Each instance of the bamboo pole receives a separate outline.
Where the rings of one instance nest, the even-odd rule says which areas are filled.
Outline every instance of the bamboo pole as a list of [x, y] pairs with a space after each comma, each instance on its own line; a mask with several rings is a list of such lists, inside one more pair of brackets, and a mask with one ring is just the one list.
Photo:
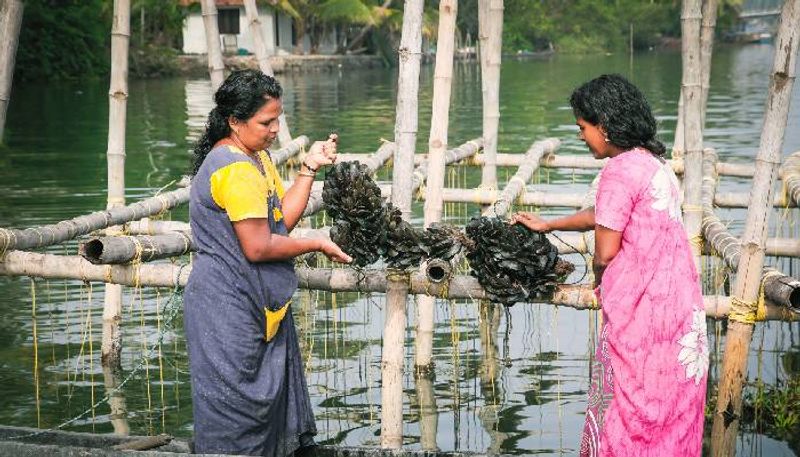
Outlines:
[[[393, 165], [393, 181], [391, 201], [401, 212], [404, 220], [409, 220], [411, 215], [412, 185], [411, 181], [418, 125], [418, 97], [422, 33], [423, 0], [405, 0], [401, 40], [398, 54], [399, 64], [395, 135], [396, 148]], [[406, 327], [406, 310], [408, 290], [407, 275], [399, 272], [390, 272], [387, 276], [387, 289], [382, 356], [381, 423], [381, 448], [402, 448], [403, 436], [403, 405], [404, 339]]]
[[497, 187], [496, 162], [500, 113], [499, 107], [500, 93], [500, 73], [502, 46], [503, 0], [479, 0], [479, 9], [483, 8], [483, 14], [479, 14], [479, 24], [485, 18], [485, 24], [482, 28], [481, 35], [482, 43], [486, 47], [481, 49], [483, 105], [483, 133], [485, 162], [483, 168], [481, 185], [485, 188], [493, 188]]
[[[0, 276], [24, 276], [54, 279], [72, 279], [84, 281], [113, 283], [134, 286], [173, 287], [185, 287], [191, 270], [191, 265], [166, 263], [134, 265], [94, 265], [79, 256], [64, 256], [23, 251], [9, 251], [0, 266]], [[369, 270], [361, 271], [339, 268], [296, 268], [300, 288], [336, 292], [386, 292], [389, 283], [385, 270]], [[485, 294], [476, 278], [468, 275], [454, 275], [448, 281], [431, 282], [423, 272], [413, 272], [408, 279], [409, 292], [415, 294], [427, 293], [450, 299], [485, 300]], [[552, 297], [546, 304], [569, 307], [580, 310], [593, 309], [593, 292], [590, 284], [576, 285], [558, 285]], [[730, 297], [705, 296], [704, 300], [708, 317], [725, 318], [730, 307]], [[766, 319], [790, 321], [800, 319], [796, 313], [767, 301], [766, 306]]]
[[218, 23], [218, 15], [215, 0], [201, 0], [201, 8], [204, 24], [207, 48], [208, 66], [212, 87], [212, 93], [215, 93], [222, 84], [224, 80], [224, 64], [222, 56]]
[[[545, 207], [565, 207], [580, 208], [585, 197], [583, 193], [564, 193], [558, 194], [551, 192], [530, 190], [521, 194], [517, 200], [520, 204], [525, 205]], [[473, 203], [481, 205], [493, 204], [499, 197], [497, 190], [451, 188], [445, 188], [442, 195], [445, 202]], [[716, 207], [725, 208], [746, 208], [748, 204], [748, 195], [744, 193], [721, 193], [714, 196], [714, 203]], [[782, 196], [773, 198], [773, 204], [775, 208], [792, 208], [798, 206]]]
[[682, 87], [682, 97], [684, 104], [684, 116], [683, 120], [685, 161], [683, 218], [693, 255], [697, 271], [700, 271], [700, 260], [702, 245], [701, 229], [702, 215], [701, 201], [703, 136], [701, 115], [702, 111], [700, 43], [701, 0], [683, 0], [681, 20], [682, 24], [682, 58], [683, 64]]
[[[454, 149], [446, 150], [444, 157], [445, 165], [463, 161], [469, 158], [478, 152], [482, 148], [483, 142], [481, 138], [470, 140]], [[427, 159], [422, 161], [419, 165], [415, 167], [412, 176], [412, 184], [411, 188], [412, 194], [418, 191], [426, 182], [430, 168]]]
[[149, 218], [145, 218], [140, 220], [126, 223], [123, 230], [126, 235], [159, 235], [170, 234], [176, 232], [189, 232], [190, 228], [189, 223], [181, 221], [171, 221], [153, 220]]
[[[125, 206], [125, 144], [128, 85], [127, 79], [130, 32], [130, 0], [114, 0], [114, 14], [111, 35], [111, 67], [109, 101], [109, 121], [107, 154], [108, 170], [108, 199], [107, 210]], [[113, 284], [107, 284], [104, 291], [103, 330], [101, 348], [101, 359], [102, 365], [114, 368], [120, 366], [122, 339], [120, 328], [122, 305], [122, 286]], [[120, 227], [113, 226], [109, 230], [113, 233], [121, 233]]]
[[710, 85], [711, 66], [715, 29], [717, 20], [718, 4], [719, 0], [704, 0], [702, 7], [702, 19], [700, 35], [701, 86], [701, 124], [705, 129], [705, 123]]
[[[424, 207], [424, 226], [428, 227], [432, 224], [441, 220], [443, 204], [441, 194], [444, 184], [446, 163], [445, 156], [448, 146], [449, 113], [452, 79], [457, 9], [458, 5], [457, 0], [442, 0], [439, 4], [439, 20], [434, 80], [429, 150], [427, 159], [426, 196]], [[416, 296], [417, 311], [417, 328], [415, 346], [415, 364], [417, 368], [417, 388], [430, 381], [419, 375], [432, 367], [432, 358], [435, 298], [425, 295]], [[421, 406], [421, 424], [427, 423]], [[420, 394], [420, 401], [429, 396]], [[435, 428], [433, 434], [435, 449]]]
[[786, 194], [791, 202], [797, 205], [800, 205], [800, 150], [787, 157], [781, 169], [781, 173], [784, 179], [784, 183], [786, 190]]
[[742, 406], [742, 389], [747, 377], [747, 357], [752, 336], [764, 260], [764, 249], [768, 228], [768, 217], [775, 179], [778, 172], [794, 82], [798, 47], [800, 39], [800, 0], [786, 0], [781, 11], [781, 21], [776, 38], [775, 56], [759, 150], [756, 160], [756, 169], [744, 234], [742, 238], [742, 256], [739, 262], [733, 289], [732, 303], [735, 307], [729, 316], [723, 363], [712, 431], [712, 455], [718, 457], [734, 455]]
[[[741, 260], [742, 246], [740, 240], [729, 233], [726, 226], [714, 213], [713, 202], [716, 189], [717, 179], [715, 163], [718, 157], [713, 149], [704, 150], [702, 199], [703, 205], [703, 232], [709, 247], [720, 255], [729, 268], [736, 270]], [[790, 277], [772, 268], [764, 267], [762, 273], [761, 281], [766, 298], [777, 304], [800, 311], [800, 281]], [[767, 239], [767, 253], [771, 255], [786, 255], [789, 248], [800, 248], [800, 241], [791, 239]]]
[[[244, 4], [249, 25], [250, 30], [253, 37], [255, 55], [260, 70], [265, 74], [274, 77], [274, 72], [269, 62], [269, 54], [263, 34], [259, 12], [255, 0], [244, 0]], [[284, 113], [282, 112], [279, 117], [279, 130], [278, 137], [280, 144], [284, 147], [288, 145], [292, 139]]]
[[3, 252], [13, 249], [21, 250], [42, 247], [57, 244], [94, 231], [140, 219], [167, 211], [180, 204], [188, 202], [189, 196], [189, 188], [183, 188], [146, 199], [130, 205], [112, 208], [49, 225], [39, 227], [23, 229], [6, 229], [0, 228], [0, 259]]
[[505, 217], [511, 208], [514, 201], [525, 191], [527, 183], [531, 178], [538, 167], [541, 159], [545, 155], [554, 151], [558, 148], [560, 141], [551, 137], [550, 139], [534, 142], [526, 153], [523, 164], [509, 181], [501, 194], [483, 214], [494, 217]]
[[[142, 229], [143, 235], [114, 236], [93, 238], [79, 245], [79, 254], [94, 264], [121, 264], [150, 261], [183, 255], [196, 250], [188, 224], [180, 222], [162, 221], [177, 229], [157, 233], [153, 228]], [[707, 253], [719, 253], [731, 268], [736, 268], [741, 254], [741, 245], [738, 239], [729, 234], [720, 220], [715, 216], [704, 218], [704, 233], [709, 241]], [[559, 254], [589, 253], [589, 245], [584, 234], [563, 233], [557, 238], [548, 234], [548, 239], [557, 247]], [[773, 256], [800, 257], [800, 240], [791, 238], [769, 238], [767, 242], [766, 253]], [[297, 227], [288, 235], [293, 238], [329, 239], [329, 227], [314, 229]], [[789, 291], [783, 290], [784, 285], [773, 294], [767, 293], [774, 303], [792, 303], [783, 298]], [[784, 276], [765, 279], [765, 289], [769, 292], [771, 282], [792, 283], [797, 280]]]
[[24, 6], [20, 0], [6, 0], [0, 7], [0, 144], [3, 140], [4, 130], [6, 119], [7, 109], [10, 99], [16, 53]]
[[[590, 169], [599, 170], [605, 166], [607, 159], [599, 160], [585, 156], [548, 154], [541, 159], [540, 166], [546, 168]], [[755, 167], [751, 164], [717, 162], [717, 173], [723, 176], [746, 177], [753, 178]], [[523, 163], [524, 153], [511, 153], [509, 154], [497, 154], [496, 167], [520, 167]], [[361, 161], [368, 155], [361, 153], [343, 153], [338, 156], [338, 161]], [[483, 154], [476, 154], [469, 161], [465, 161], [460, 165], [477, 166], [484, 166], [485, 158]], [[675, 174], [683, 174], [684, 168], [684, 163], [682, 159], [674, 159], [669, 161]], [[414, 158], [414, 164], [419, 165], [426, 160], [426, 154], [417, 154]]]
[[181, 232], [175, 232], [170, 234], [148, 236], [121, 236], [94, 238], [79, 245], [79, 254], [94, 264], [123, 264], [133, 262], [145, 262], [158, 259], [183, 255], [196, 249], [190, 234]]

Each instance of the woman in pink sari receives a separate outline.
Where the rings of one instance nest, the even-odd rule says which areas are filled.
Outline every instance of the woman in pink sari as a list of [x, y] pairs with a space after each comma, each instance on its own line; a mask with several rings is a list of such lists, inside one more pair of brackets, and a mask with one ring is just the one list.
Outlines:
[[677, 178], [664, 158], [665, 148], [656, 138], [656, 122], [642, 93], [632, 84], [619, 75], [604, 75], [576, 88], [570, 100], [582, 138], [596, 159], [610, 158], [601, 173], [594, 207], [560, 219], [545, 221], [530, 213], [516, 213], [512, 220], [534, 230], [595, 230], [595, 255], [593, 260], [596, 294], [602, 305], [603, 324], [591, 376], [587, 411], [580, 456], [697, 456], [701, 455], [708, 357], [705, 312], [697, 273], [681, 218], [681, 193]]

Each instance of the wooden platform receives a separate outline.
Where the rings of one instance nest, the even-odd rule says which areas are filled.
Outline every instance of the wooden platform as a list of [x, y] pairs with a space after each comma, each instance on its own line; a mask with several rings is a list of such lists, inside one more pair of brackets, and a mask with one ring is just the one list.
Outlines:
[[[0, 455], [18, 457], [38, 457], [45, 456], [68, 457], [128, 457], [138, 455], [153, 457], [171, 457], [197, 455], [190, 452], [190, 444], [186, 440], [172, 439], [166, 444], [140, 452], [119, 449], [120, 446], [136, 447], [136, 444], [151, 441], [157, 437], [133, 436], [124, 437], [111, 434], [103, 434], [42, 430], [33, 428], [0, 426]], [[378, 448], [360, 447], [318, 446], [314, 453], [306, 454], [321, 457], [382, 457], [386, 456], [401, 457], [481, 457], [484, 454], [453, 452], [438, 452], [399, 450], [386, 450]], [[208, 456], [220, 454], [201, 454]]]

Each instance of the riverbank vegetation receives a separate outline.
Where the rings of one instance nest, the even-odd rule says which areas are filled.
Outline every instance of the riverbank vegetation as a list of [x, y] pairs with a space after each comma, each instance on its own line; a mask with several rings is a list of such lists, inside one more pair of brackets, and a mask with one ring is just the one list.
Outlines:
[[[619, 0], [600, 2], [593, 0], [504, 0], [505, 12], [503, 46], [506, 53], [522, 53], [546, 50], [564, 53], [590, 53], [622, 51], [628, 48], [632, 31], [634, 49], [650, 49], [670, 40], [676, 42], [680, 36], [680, 0]], [[111, 0], [27, 0], [25, 4], [15, 80], [67, 79], [104, 76], [108, 73], [112, 4]], [[337, 53], [369, 53], [383, 55], [390, 64], [396, 61], [393, 54], [398, 46], [402, 22], [402, 0], [278, 0], [275, 7], [292, 17], [298, 42], [307, 35], [314, 54], [324, 34], [335, 29], [339, 38]], [[130, 72], [132, 76], [145, 77], [169, 75], [178, 71], [177, 57], [182, 46], [182, 29], [187, 10], [176, 1], [154, 0], [133, 0], [131, 8]], [[457, 35], [462, 46], [474, 45], [478, 35], [478, 0], [461, 0], [459, 4]], [[438, 0], [426, 2], [423, 32], [431, 48], [435, 49]], [[717, 30], [721, 33], [732, 26], [742, 0], [722, 0]], [[200, 8], [196, 3], [189, 8]]]

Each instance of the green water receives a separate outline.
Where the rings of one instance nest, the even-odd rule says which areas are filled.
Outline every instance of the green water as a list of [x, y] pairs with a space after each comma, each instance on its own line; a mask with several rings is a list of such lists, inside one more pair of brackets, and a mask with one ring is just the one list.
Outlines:
[[[478, 304], [439, 302], [434, 339], [435, 379], [417, 384], [410, 368], [405, 378], [405, 443], [411, 450], [436, 445], [439, 449], [517, 454], [575, 455], [579, 444], [588, 379], [588, 359], [598, 318], [592, 313], [521, 303], [497, 315], [491, 344], [482, 345]], [[64, 429], [109, 432], [114, 430], [108, 404], [90, 408], [106, 394], [99, 360], [103, 286], [72, 281], [0, 278], [0, 424], [53, 427], [80, 416]], [[54, 222], [104, 208], [106, 188], [107, 81], [15, 85], [8, 115], [5, 146], [0, 146], [0, 226], [20, 228]], [[384, 297], [298, 292], [295, 311], [307, 360], [307, 376], [322, 441], [347, 445], [378, 445], [380, 438], [380, 361]], [[660, 122], [662, 139], [671, 144], [680, 80], [680, 55], [672, 53], [638, 54], [632, 63], [627, 56], [556, 57], [549, 60], [505, 61], [502, 66], [500, 152], [523, 153], [533, 141], [551, 136], [562, 139], [561, 154], [589, 154], [578, 138], [567, 99], [573, 87], [605, 71], [628, 75], [646, 92]], [[123, 396], [131, 432], [191, 435], [191, 403], [181, 318], [166, 326], [170, 310], [180, 305], [170, 290], [126, 289], [124, 304]], [[126, 183], [129, 202], [147, 196], [179, 179], [188, 166], [189, 152], [210, 107], [210, 85], [206, 80], [175, 79], [130, 82], [128, 108]], [[370, 152], [393, 135], [396, 73], [380, 69], [349, 72], [282, 76], [287, 117], [292, 132], [320, 139], [332, 130], [339, 132], [342, 152]], [[717, 50], [714, 59], [705, 143], [716, 148], [725, 162], [752, 162], [758, 145], [773, 50], [768, 45]], [[796, 375], [800, 338], [799, 324], [771, 323], [757, 326], [749, 374], [771, 384]], [[458, 144], [481, 135], [480, 70], [472, 63], [456, 64], [450, 118], [450, 144]], [[582, 192], [594, 174], [586, 170], [541, 173], [530, 189]], [[740, 455], [796, 455], [798, 447], [747, 430], [739, 441]], [[420, 94], [419, 150], [426, 144], [429, 128], [433, 68], [423, 67]], [[796, 89], [783, 152], [800, 150], [800, 90]], [[796, 236], [796, 211], [774, 216], [772, 224], [782, 223], [783, 236]], [[406, 367], [412, 367], [415, 308], [410, 303]], [[740, 209], [719, 211], [735, 231], [741, 228], [744, 214]], [[720, 184], [723, 191], [747, 192], [747, 180], [727, 178]], [[448, 210], [452, 221], [463, 221], [476, 208], [455, 205]], [[48, 249], [55, 253], [76, 254], [75, 242]], [[471, 186], [478, 182], [480, 174], [474, 171], [456, 177]], [[778, 265], [797, 274], [798, 263], [782, 259]], [[436, 412], [419, 404], [432, 391]], [[186, 208], [173, 211], [170, 218], [186, 221]], [[570, 258], [579, 265], [575, 280], [582, 272], [582, 258]], [[544, 214], [561, 214], [567, 210], [551, 209]], [[142, 367], [142, 354], [150, 356]]]

